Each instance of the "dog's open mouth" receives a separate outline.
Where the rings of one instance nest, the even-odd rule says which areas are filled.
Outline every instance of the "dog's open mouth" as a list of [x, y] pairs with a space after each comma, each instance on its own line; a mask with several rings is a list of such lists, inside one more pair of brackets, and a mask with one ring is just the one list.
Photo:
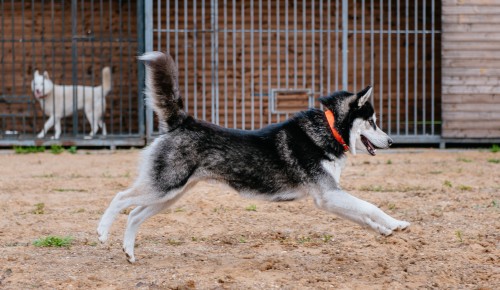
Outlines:
[[377, 147], [370, 142], [365, 136], [361, 135], [361, 140], [362, 142], [365, 146], [370, 155], [375, 156], [376, 154], [376, 149]]

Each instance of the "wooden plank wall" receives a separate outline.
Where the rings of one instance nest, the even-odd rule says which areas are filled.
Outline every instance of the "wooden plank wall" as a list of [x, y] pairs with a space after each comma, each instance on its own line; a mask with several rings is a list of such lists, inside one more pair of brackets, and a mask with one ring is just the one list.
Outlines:
[[[2, 1], [0, 9], [0, 95], [28, 96], [32, 95], [30, 85], [35, 70], [47, 71], [55, 84], [73, 85], [73, 73], [72, 40], [78, 39], [76, 46], [76, 85], [101, 85], [101, 71], [104, 66], [110, 66], [112, 71], [113, 90], [107, 98], [107, 108], [105, 118], [108, 134], [134, 134], [138, 131], [137, 46], [137, 18], [136, 1], [78, 1], [77, 14], [77, 35], [72, 35], [71, 0], [61, 1]], [[48, 117], [43, 115], [37, 101], [35, 104], [16, 104], [0, 103], [0, 114], [31, 114], [23, 122], [14, 118], [6, 118], [0, 121], [0, 131], [15, 131], [29, 135], [39, 131]], [[77, 131], [88, 134], [90, 127], [84, 115], [80, 111]], [[71, 116], [63, 120], [63, 134], [72, 134], [73, 122]]]
[[500, 21], [500, 1], [494, 0], [443, 0], [443, 40], [442, 44], [443, 70], [442, 98], [443, 102], [443, 131], [442, 136], [446, 138], [500, 138], [500, 35], [499, 31]]

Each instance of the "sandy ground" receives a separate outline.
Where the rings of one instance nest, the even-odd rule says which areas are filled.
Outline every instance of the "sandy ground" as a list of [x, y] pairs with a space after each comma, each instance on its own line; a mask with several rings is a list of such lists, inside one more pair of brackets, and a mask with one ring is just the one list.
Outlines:
[[[241, 198], [233, 192], [213, 184], [201, 184], [167, 211], [150, 219], [140, 228], [136, 250], [137, 264], [128, 264], [120, 247], [127, 215], [119, 215], [107, 244], [99, 244], [95, 231], [99, 218], [114, 195], [132, 183], [136, 174], [139, 150], [99, 151], [55, 154], [45, 153], [22, 155], [0, 152], [0, 288], [5, 289], [262, 289], [401, 289], [405, 288], [468, 289], [500, 289], [500, 174], [499, 153], [484, 151], [442, 151], [436, 150], [392, 150], [377, 156], [350, 156], [341, 180], [344, 189], [379, 206], [390, 215], [412, 222], [410, 229], [387, 237], [383, 237], [333, 215], [316, 209], [311, 199], [287, 203], [272, 203]], [[71, 246], [61, 248], [33, 246], [33, 240], [50, 235], [74, 238]]]

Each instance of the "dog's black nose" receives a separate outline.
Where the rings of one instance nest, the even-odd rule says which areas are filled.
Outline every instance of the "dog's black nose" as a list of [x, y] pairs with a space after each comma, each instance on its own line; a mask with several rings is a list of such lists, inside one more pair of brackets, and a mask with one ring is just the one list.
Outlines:
[[388, 140], [388, 144], [390, 147], [393, 143], [393, 140], [389, 138]]

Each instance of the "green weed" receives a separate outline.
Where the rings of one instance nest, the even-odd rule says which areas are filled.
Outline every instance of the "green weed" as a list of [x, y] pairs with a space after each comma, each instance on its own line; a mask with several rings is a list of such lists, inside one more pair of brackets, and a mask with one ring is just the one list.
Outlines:
[[473, 161], [471, 160], [466, 158], [460, 157], [456, 159], [458, 160], [457, 161], [461, 162], [470, 163]]
[[500, 159], [488, 159], [488, 162], [491, 163], [499, 164], [500, 163]]
[[392, 210], [396, 209], [396, 205], [393, 203], [389, 203], [388, 205], [388, 209]]
[[54, 144], [53, 146], [52, 144], [50, 150], [52, 154], [59, 154], [63, 152], [64, 150], [64, 148], [62, 146]]
[[489, 150], [493, 153], [496, 153], [500, 151], [500, 146], [496, 144], [493, 144], [491, 149]]
[[450, 187], [451, 189], [452, 185], [451, 181], [447, 180], [445, 180], [443, 184], [444, 186], [449, 187]]
[[459, 185], [458, 188], [459, 190], [464, 191], [471, 191], [473, 188], [471, 186], [463, 185]]
[[76, 154], [77, 152], [77, 148], [76, 146], [72, 146], [68, 148], [67, 151], [72, 154]]
[[389, 165], [393, 164], [392, 163], [392, 160], [388, 159], [390, 160], [387, 160], [386, 164]]
[[301, 244], [306, 243], [308, 243], [312, 241], [311, 237], [301, 237], [297, 239], [297, 242]]
[[441, 171], [431, 171], [428, 173], [433, 174], [440, 174], [443, 172]]
[[461, 230], [456, 230], [455, 233], [455, 235], [460, 242], [463, 243], [463, 234]]
[[253, 204], [250, 205], [245, 208], [245, 210], [250, 211], [257, 211], [257, 206]]
[[35, 209], [31, 212], [34, 214], [44, 214], [45, 212], [44, 213], [45, 204], [43, 203], [38, 203], [34, 205], [35, 207]]
[[41, 146], [14, 146], [14, 150], [16, 154], [21, 154], [38, 153], [45, 152], [45, 147]]
[[322, 241], [326, 243], [330, 241], [331, 239], [332, 241], [333, 236], [328, 234], [324, 234], [322, 237]]
[[33, 242], [33, 245], [39, 247], [68, 247], [72, 244], [73, 238], [68, 236], [69, 237], [48, 236], [47, 237], [41, 238], [38, 239]]

